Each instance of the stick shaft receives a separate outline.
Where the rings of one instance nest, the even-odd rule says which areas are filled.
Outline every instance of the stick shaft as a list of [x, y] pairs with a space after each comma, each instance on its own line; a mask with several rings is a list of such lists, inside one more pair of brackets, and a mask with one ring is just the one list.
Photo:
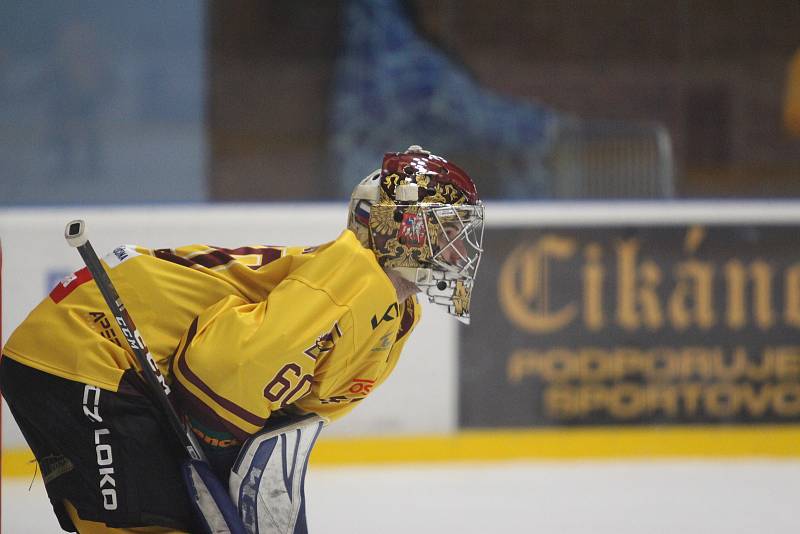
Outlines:
[[191, 459], [206, 461], [205, 457], [194, 436], [183, 424], [168, 397], [170, 389], [131, 317], [89, 241], [85, 241], [76, 247], [93, 278], [139, 364], [146, 382], [153, 392], [156, 400], [166, 417], [174, 433]]

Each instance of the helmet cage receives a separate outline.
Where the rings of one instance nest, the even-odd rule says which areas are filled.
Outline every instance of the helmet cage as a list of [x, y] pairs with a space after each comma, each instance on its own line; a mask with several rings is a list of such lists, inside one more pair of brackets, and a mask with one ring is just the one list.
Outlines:
[[392, 268], [421, 288], [431, 302], [441, 305], [463, 322], [469, 323], [469, 307], [474, 280], [483, 250], [484, 206], [479, 203], [475, 205], [467, 204], [455, 205], [436, 203], [399, 204], [380, 203], [370, 206], [368, 222], [370, 244], [383, 268]]
[[434, 204], [424, 211], [425, 215], [425, 220], [429, 235], [436, 235], [436, 239], [430, 239], [431, 251], [431, 263], [440, 270], [453, 273], [459, 278], [474, 278], [478, 267], [483, 250], [482, 246], [483, 234], [483, 205], [462, 205], [458, 206], [445, 204], [438, 205]]

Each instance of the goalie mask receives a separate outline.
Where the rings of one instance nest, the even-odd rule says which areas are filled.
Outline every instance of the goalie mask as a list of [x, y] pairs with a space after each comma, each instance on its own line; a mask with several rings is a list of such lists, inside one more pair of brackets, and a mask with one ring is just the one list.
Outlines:
[[404, 278], [416, 284], [432, 302], [443, 306], [461, 321], [468, 324], [471, 294], [482, 251], [484, 208], [478, 197], [475, 185], [465, 172], [453, 164], [414, 145], [403, 153], [387, 153], [384, 157], [382, 167], [369, 175], [358, 184], [352, 193], [347, 227], [354, 232], [364, 246], [374, 251], [380, 265], [386, 269], [393, 269]]

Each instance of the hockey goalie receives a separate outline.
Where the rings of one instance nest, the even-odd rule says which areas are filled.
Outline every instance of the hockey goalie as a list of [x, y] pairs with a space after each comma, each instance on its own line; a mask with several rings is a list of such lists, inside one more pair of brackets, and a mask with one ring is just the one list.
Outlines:
[[457, 166], [414, 145], [404, 152], [385, 154], [381, 167], [356, 185], [349, 206], [347, 227], [334, 241], [318, 246], [243, 246], [232, 249], [197, 244], [162, 250], [123, 244], [104, 258], [104, 267], [151, 352], [178, 414], [202, 447], [212, 474], [228, 486], [227, 494], [197, 495], [203, 481], [184, 477], [178, 467], [182, 454], [142, 377], [141, 369], [87, 269], [82, 269], [60, 282], [8, 339], [0, 366], [0, 388], [40, 467], [51, 504], [63, 529], [72, 532], [222, 532], [195, 503], [207, 499], [232, 505], [247, 532], [293, 534], [307, 531], [304, 482], [309, 456], [324, 425], [348, 413], [388, 378], [420, 316], [418, 292], [464, 322], [469, 322], [471, 293], [482, 250], [484, 209], [471, 178]]

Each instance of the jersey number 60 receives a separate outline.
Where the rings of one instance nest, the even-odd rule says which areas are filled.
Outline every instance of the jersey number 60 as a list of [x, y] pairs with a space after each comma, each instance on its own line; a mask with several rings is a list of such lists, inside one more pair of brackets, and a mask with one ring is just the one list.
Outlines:
[[280, 407], [282, 408], [300, 399], [311, 390], [312, 375], [308, 374], [301, 376], [302, 370], [300, 366], [294, 363], [290, 363], [285, 365], [267, 385], [264, 390], [264, 397], [271, 402], [276, 403], [280, 402]]

